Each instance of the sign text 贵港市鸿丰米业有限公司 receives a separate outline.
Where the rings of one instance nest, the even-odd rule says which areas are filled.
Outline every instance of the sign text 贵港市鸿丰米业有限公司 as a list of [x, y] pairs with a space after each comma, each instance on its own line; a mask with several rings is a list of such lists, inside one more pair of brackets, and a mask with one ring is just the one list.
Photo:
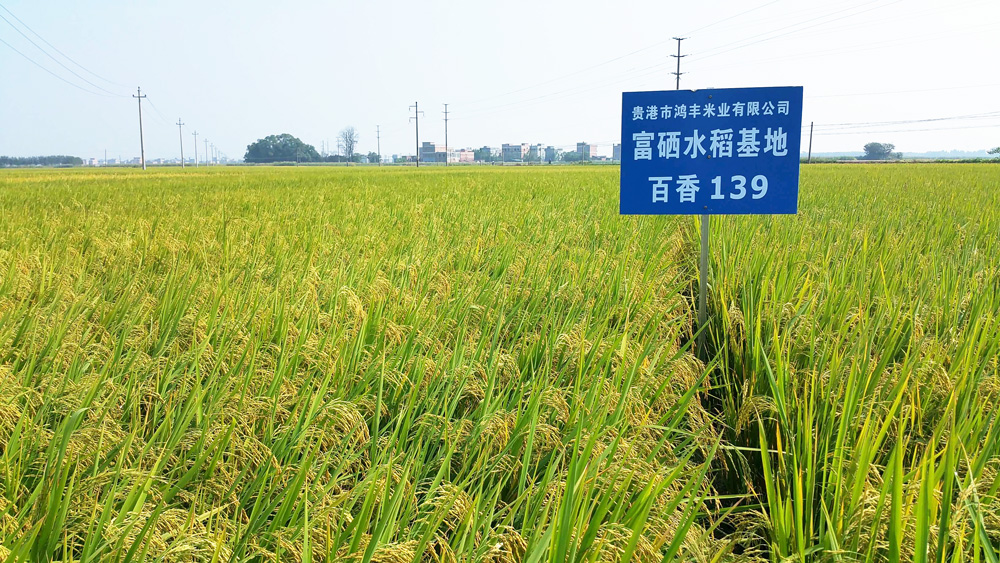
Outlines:
[[620, 213], [627, 214], [793, 214], [797, 211], [803, 87], [747, 88], [634, 92], [623, 92]]

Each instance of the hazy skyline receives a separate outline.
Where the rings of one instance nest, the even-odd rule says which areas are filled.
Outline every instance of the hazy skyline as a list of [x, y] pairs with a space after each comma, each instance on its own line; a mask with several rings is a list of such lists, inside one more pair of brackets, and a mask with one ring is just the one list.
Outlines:
[[[191, 131], [198, 131], [201, 158], [206, 137], [231, 158], [241, 158], [248, 144], [269, 134], [290, 133], [319, 148], [324, 140], [335, 148], [337, 132], [352, 125], [361, 133], [360, 153], [376, 150], [376, 126], [382, 126], [381, 154], [413, 154], [414, 130], [407, 107], [418, 101], [425, 114], [420, 122], [420, 140], [444, 143], [443, 103], [449, 103], [449, 146], [470, 147], [526, 142], [571, 147], [580, 140], [595, 143], [603, 155], [619, 140], [622, 91], [673, 89], [676, 44], [670, 37], [684, 35], [681, 88], [801, 85], [805, 91], [803, 123], [817, 122], [813, 152], [858, 151], [868, 141], [893, 142], [899, 151], [980, 150], [1000, 145], [1000, 81], [993, 60], [1000, 46], [1000, 3], [985, 0], [951, 2], [887, 0], [835, 3], [778, 1], [700, 3], [631, 2], [623, 6], [600, 2], [411, 3], [227, 2], [36, 2], [0, 0], [0, 60], [0, 155], [67, 154], [91, 158], [139, 155], [136, 86], [149, 96], [143, 115], [147, 159], [178, 157], [177, 117], [184, 121], [185, 156], [193, 156]], [[51, 45], [46, 44], [11, 16], [11, 12]], [[29, 38], [62, 63], [63, 67], [31, 43]]]

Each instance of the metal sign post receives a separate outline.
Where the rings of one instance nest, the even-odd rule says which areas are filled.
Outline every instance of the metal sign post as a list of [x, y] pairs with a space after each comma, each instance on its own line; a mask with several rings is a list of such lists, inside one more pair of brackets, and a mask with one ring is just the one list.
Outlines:
[[702, 354], [704, 349], [704, 342], [706, 331], [702, 329], [706, 326], [707, 318], [707, 283], [709, 263], [709, 246], [710, 214], [701, 214], [701, 242], [699, 272], [699, 295], [697, 316], [698, 318], [698, 334], [696, 342], [696, 349], [698, 354]]
[[803, 87], [749, 88], [631, 92], [623, 93], [622, 128], [622, 156], [620, 190], [620, 213], [624, 215], [701, 215], [701, 246], [698, 311], [699, 353], [704, 350], [704, 327], [707, 321], [707, 294], [709, 219], [712, 214], [793, 214], [797, 211]]

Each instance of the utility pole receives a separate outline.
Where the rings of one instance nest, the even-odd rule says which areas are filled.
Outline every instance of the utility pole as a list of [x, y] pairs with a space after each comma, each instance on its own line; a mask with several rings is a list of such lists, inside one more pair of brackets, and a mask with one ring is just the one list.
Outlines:
[[[704, 352], [705, 330], [707, 322], [707, 282], [709, 263], [709, 246], [710, 214], [702, 214], [700, 223], [701, 245], [699, 272], [698, 327], [699, 332], [696, 343], [697, 353], [705, 358]], [[681, 58], [688, 56], [681, 54], [681, 42], [687, 38], [673, 37], [677, 42], [677, 55], [670, 55], [677, 59], [676, 71], [672, 73], [676, 78], [675, 90], [680, 90], [680, 68]]]
[[104, 153], [104, 166], [106, 167], [108, 166], [107, 155], [107, 151], [105, 148]]
[[144, 145], [142, 125], [141, 99], [146, 98], [146, 96], [141, 94], [141, 88], [137, 88], [137, 95], [133, 95], [133, 97], [138, 99], [139, 126], [140, 132], [141, 163], [143, 170], [146, 170], [146, 167], [144, 155]]
[[183, 123], [179, 117], [177, 124], [179, 128], [180, 150], [180, 155], [182, 170], [185, 166], [183, 150], [183, 140], [182, 129]]
[[377, 126], [377, 145], [378, 157], [379, 163], [378, 161], [379, 166], [381, 166], [381, 162], [380, 141], [380, 126]]
[[206, 137], [204, 140], [205, 150], [206, 162], [206, 166], [210, 166], [211, 164], [209, 156], [209, 141]]
[[810, 128], [809, 145], [808, 152], [807, 163], [811, 163], [811, 154], [813, 135], [813, 130], [814, 122], [810, 122]]
[[194, 159], [195, 167], [198, 167], [199, 163], [198, 159], [197, 146], [197, 138], [198, 134], [196, 130], [192, 133], [194, 137], [194, 152], [195, 150]]
[[448, 140], [448, 116], [449, 112], [447, 103], [444, 104], [444, 112], [445, 132], [445, 153], [446, 157], [445, 161], [446, 167], [449, 163]]
[[681, 55], [681, 43], [685, 38], [677, 37], [672, 38], [677, 41], [677, 49], [678, 47], [677, 55], [669, 55], [677, 59], [677, 68], [676, 72], [670, 74], [674, 74], [676, 78], [676, 90], [679, 90], [679, 81], [681, 73], [680, 70], [680, 59], [686, 55]]
[[420, 161], [419, 129], [419, 117], [423, 112], [418, 111], [418, 102], [409, 107], [414, 110], [414, 116], [410, 117], [411, 120], [415, 120], [416, 128], [416, 153], [415, 157], [416, 163], [416, 167], [419, 167]]

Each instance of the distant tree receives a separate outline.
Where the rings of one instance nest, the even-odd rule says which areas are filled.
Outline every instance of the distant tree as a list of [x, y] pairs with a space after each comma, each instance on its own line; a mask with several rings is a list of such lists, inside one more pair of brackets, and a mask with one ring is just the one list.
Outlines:
[[[892, 152], [895, 148], [894, 144], [886, 143], [871, 142], [866, 144], [863, 149], [865, 154], [860, 158], [863, 160], [888, 160], [893, 159], [897, 156]], [[901, 157], [901, 153], [897, 154]]]
[[54, 155], [50, 156], [16, 157], [0, 156], [0, 167], [25, 166], [64, 166], [73, 165], [78, 166], [83, 164], [83, 160], [79, 157], [63, 155]]
[[995, 147], [997, 148], [990, 149], [988, 152], [988, 154], [993, 155], [1000, 155], [1000, 147]]
[[376, 163], [376, 164], [380, 162], [380, 158], [378, 153], [373, 151], [367, 154], [368, 162], [371, 163]]
[[287, 133], [285, 134], [268, 136], [248, 145], [244, 160], [249, 163], [263, 163], [296, 161], [297, 162], [314, 162], [322, 160], [319, 154], [314, 147]]
[[355, 151], [360, 137], [357, 131], [352, 125], [342, 130], [339, 134], [339, 139], [343, 148], [343, 153], [348, 161], [352, 162], [355, 161]]
[[569, 151], [562, 153], [561, 158], [563, 162], [578, 162], [582, 160], [583, 156], [580, 152], [574, 151]]

